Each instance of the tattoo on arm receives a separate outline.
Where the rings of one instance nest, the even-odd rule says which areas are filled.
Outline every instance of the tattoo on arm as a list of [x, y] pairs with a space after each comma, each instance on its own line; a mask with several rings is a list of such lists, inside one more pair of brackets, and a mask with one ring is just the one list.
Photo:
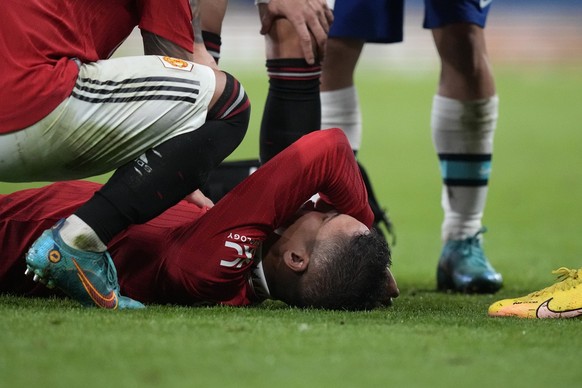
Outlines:
[[194, 42], [199, 44], [203, 44], [203, 41], [201, 29], [200, 6], [200, 0], [190, 0], [190, 4], [192, 16], [192, 25], [194, 36]]
[[147, 31], [142, 31], [144, 50], [144, 55], [163, 55], [191, 61], [194, 59], [193, 53], [170, 41], [160, 36]]

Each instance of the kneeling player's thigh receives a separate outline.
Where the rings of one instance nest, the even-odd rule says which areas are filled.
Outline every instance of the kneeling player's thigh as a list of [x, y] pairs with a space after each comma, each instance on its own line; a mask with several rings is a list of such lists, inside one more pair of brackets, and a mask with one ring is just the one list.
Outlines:
[[103, 173], [112, 170], [142, 154], [146, 150], [174, 137], [197, 129], [205, 122], [209, 106], [215, 87], [215, 76], [213, 70], [208, 67], [168, 57], [149, 56], [114, 59], [81, 66], [79, 77], [61, 120], [68, 129], [69, 147], [74, 149], [75, 156], [86, 168], [78, 173]]

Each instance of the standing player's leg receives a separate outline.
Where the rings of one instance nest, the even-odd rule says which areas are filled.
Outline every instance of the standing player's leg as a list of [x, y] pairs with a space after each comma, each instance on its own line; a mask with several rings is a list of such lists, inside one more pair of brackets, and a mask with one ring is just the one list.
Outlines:
[[[362, 138], [362, 115], [357, 90], [354, 80], [356, 67], [365, 43], [364, 39], [346, 38], [337, 38], [330, 36], [326, 47], [326, 58], [322, 67], [320, 100], [321, 98], [321, 129], [337, 127], [342, 129], [346, 135], [355, 153], [360, 149]], [[340, 21], [336, 19], [332, 25]]]
[[[326, 58], [322, 66], [321, 89], [320, 95], [321, 99], [321, 129], [341, 128], [348, 138], [356, 157], [361, 146], [362, 134], [362, 115], [356, 87], [354, 83], [354, 77], [355, 69], [365, 42], [361, 39], [335, 38], [329, 37], [326, 49]], [[374, 226], [383, 237], [382, 226], [394, 237], [393, 226], [384, 209], [378, 202], [368, 174], [362, 163], [358, 162], [367, 189], [369, 202], [375, 217]]]
[[[264, 163], [305, 134], [320, 129], [321, 112], [319, 90], [321, 67], [317, 59], [315, 64], [311, 65], [304, 59], [300, 41], [295, 29], [288, 19], [277, 19], [265, 37], [266, 49], [266, 64], [269, 81], [269, 87], [262, 118], [260, 132], [260, 162]], [[259, 13], [265, 8], [259, 7]]]
[[482, 219], [486, 201], [493, 148], [493, 137], [498, 115], [498, 100], [485, 44], [484, 27], [489, 7], [481, 8], [478, 0], [461, 0], [454, 2], [435, 0], [426, 0], [425, 28], [431, 28], [435, 44], [441, 60], [441, 70], [438, 90], [433, 101], [431, 124], [434, 144], [440, 163], [443, 182], [442, 201], [444, 216], [442, 227], [442, 237], [444, 244], [437, 270], [437, 288], [443, 290], [451, 289], [456, 291], [472, 293], [485, 293], [496, 292], [502, 285], [501, 275], [495, 271], [488, 261], [482, 249]]
[[[390, 0], [370, 2], [366, 0], [340, 0], [335, 2], [334, 13], [334, 21], [331, 27], [326, 48], [325, 59], [322, 65], [321, 88], [320, 96], [321, 100], [322, 128], [339, 127], [345, 132], [356, 155], [360, 149], [362, 138], [362, 118], [360, 105], [354, 79], [356, 67], [365, 43], [393, 43], [402, 41], [403, 13], [403, 2]], [[369, 202], [374, 212], [376, 229], [383, 224], [389, 234], [393, 234], [392, 225], [381, 205], [377, 201], [371, 182], [363, 165], [359, 163], [360, 169], [364, 178], [369, 196]]]

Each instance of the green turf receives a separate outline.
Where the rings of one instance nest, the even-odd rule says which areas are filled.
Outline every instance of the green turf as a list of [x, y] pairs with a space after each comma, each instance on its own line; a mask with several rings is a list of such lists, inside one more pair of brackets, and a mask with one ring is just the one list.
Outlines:
[[[81, 308], [66, 300], [37, 300], [0, 296], [0, 387], [203, 387], [296, 387], [300, 386], [321, 387], [451, 387], [455, 386], [504, 387], [579, 386], [582, 377], [577, 356], [582, 345], [579, 319], [558, 321], [530, 321], [487, 318], [487, 306], [498, 298], [520, 295], [553, 283], [551, 270], [560, 266], [582, 267], [581, 217], [582, 213], [582, 111], [581, 107], [582, 73], [562, 68], [521, 71], [507, 68], [495, 69], [501, 106], [485, 225], [489, 228], [484, 245], [493, 264], [504, 274], [505, 286], [496, 296], [448, 295], [434, 292], [435, 266], [440, 247], [439, 230], [441, 220], [439, 171], [430, 140], [429, 113], [436, 77], [435, 73], [386, 75], [362, 69], [358, 74], [365, 129], [360, 161], [367, 167], [381, 202], [388, 208], [396, 226], [398, 240], [394, 250], [394, 271], [402, 292], [392, 308], [364, 313], [301, 311], [275, 303], [244, 309], [153, 306], [144, 311], [115, 313]], [[250, 132], [233, 159], [256, 156], [259, 121], [267, 85], [262, 72], [238, 74], [254, 104]], [[0, 185], [0, 192], [8, 192], [24, 186]]]

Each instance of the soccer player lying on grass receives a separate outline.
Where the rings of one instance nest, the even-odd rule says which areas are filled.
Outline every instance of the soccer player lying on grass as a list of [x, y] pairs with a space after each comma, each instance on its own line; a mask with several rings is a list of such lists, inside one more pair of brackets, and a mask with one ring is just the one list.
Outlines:
[[[120, 290], [123, 294], [145, 303], [250, 305], [268, 298], [277, 299], [294, 306], [352, 310], [371, 309], [388, 303], [399, 293], [390, 269], [390, 251], [383, 239], [369, 229], [373, 219], [364, 184], [349, 143], [341, 130], [331, 129], [306, 135], [256, 171], [213, 206], [200, 207], [185, 200], [145, 224], [131, 226], [112, 241], [108, 247], [118, 271]], [[30, 245], [43, 231], [71, 213], [99, 188], [99, 184], [83, 181], [54, 183], [44, 188], [25, 190], [0, 197], [0, 240], [3, 244], [0, 262], [0, 292], [21, 295], [46, 294], [46, 290], [24, 275], [26, 268], [24, 257]], [[84, 287], [92, 300], [80, 301], [87, 306], [100, 305], [108, 296], [93, 291], [90, 271], [76, 269], [80, 287]], [[47, 257], [51, 271], [59, 271], [66, 256], [56, 250]], [[317, 203], [307, 201], [317, 192], [321, 196]], [[58, 241], [60, 222], [51, 231]]]
[[[105, 247], [123, 230], [134, 224], [140, 224], [152, 219], [198, 189], [210, 171], [235, 150], [246, 134], [250, 115], [250, 102], [241, 84], [230, 74], [194, 63], [203, 49], [194, 44], [198, 13], [196, 0], [110, 0], [106, 1], [31, 0], [3, 2], [0, 14], [1, 53], [0, 70], [0, 182], [40, 182], [82, 179], [115, 171], [107, 182], [59, 225], [61, 242], [53, 241], [51, 232], [45, 233], [34, 243], [37, 255], [27, 255], [29, 269], [45, 282], [67, 289], [67, 293], [76, 299], [92, 302], [85, 288], [78, 285], [76, 274], [69, 271], [50, 271], [45, 259], [57, 244], [62, 246], [60, 253], [67, 256], [66, 246], [75, 247], [74, 265], [90, 274], [93, 291], [109, 297], [98, 301], [104, 308], [143, 308], [142, 304], [120, 294], [114, 266]], [[137, 26], [140, 30], [145, 55], [114, 58], [110, 57]], [[71, 256], [63, 261], [73, 265]]]

